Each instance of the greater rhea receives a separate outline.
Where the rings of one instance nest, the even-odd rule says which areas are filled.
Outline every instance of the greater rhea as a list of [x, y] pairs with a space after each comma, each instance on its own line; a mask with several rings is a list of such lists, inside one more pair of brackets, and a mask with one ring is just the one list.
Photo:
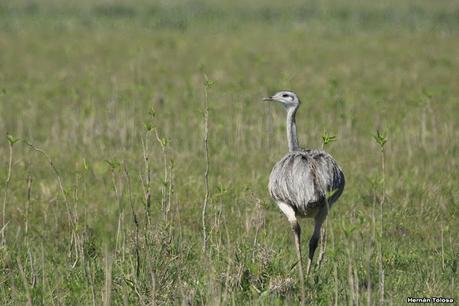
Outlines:
[[274, 166], [269, 178], [269, 191], [272, 197], [276, 202], [281, 211], [285, 214], [293, 230], [297, 255], [302, 293], [302, 300], [304, 300], [304, 280], [301, 256], [301, 229], [297, 219], [302, 217], [314, 218], [314, 230], [309, 242], [309, 253], [306, 273], [309, 274], [312, 260], [320, 238], [321, 228], [331, 207], [344, 191], [345, 179], [343, 172], [331, 155], [320, 149], [301, 149], [298, 143], [295, 117], [301, 102], [296, 94], [291, 91], [281, 91], [263, 100], [279, 102], [287, 112], [287, 123], [286, 127], [289, 152], [279, 161]]

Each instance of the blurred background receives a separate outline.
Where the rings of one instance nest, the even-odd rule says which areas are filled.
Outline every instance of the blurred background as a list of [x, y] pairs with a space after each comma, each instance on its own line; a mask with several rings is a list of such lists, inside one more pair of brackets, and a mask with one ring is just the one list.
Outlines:
[[[459, 1], [361, 1], [357, 0], [273, 1], [40, 1], [9, 1], [0, 3], [0, 132], [1, 232], [0, 257], [0, 302], [5, 305], [26, 304], [297, 304], [299, 291], [291, 233], [287, 222], [266, 192], [270, 168], [287, 152], [284, 110], [277, 105], [260, 103], [262, 98], [281, 89], [295, 90], [303, 102], [297, 116], [299, 143], [306, 148], [322, 148], [324, 135], [335, 135], [337, 140], [324, 146], [342, 166], [347, 178], [346, 190], [330, 215], [327, 252], [322, 266], [307, 283], [308, 302], [316, 305], [401, 304], [410, 296], [453, 296], [457, 294], [458, 220], [457, 186], [459, 95]], [[208, 244], [203, 252], [202, 208], [205, 195], [204, 113], [208, 103], [209, 204], [205, 219]], [[305, 219], [303, 236], [305, 246], [313, 226]], [[388, 140], [382, 149], [374, 138], [378, 130]]]

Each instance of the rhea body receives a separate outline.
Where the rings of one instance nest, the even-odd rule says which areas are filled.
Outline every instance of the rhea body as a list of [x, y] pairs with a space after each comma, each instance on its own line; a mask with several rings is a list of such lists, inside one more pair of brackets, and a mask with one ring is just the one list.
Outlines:
[[320, 238], [321, 228], [331, 207], [341, 195], [344, 189], [345, 181], [343, 172], [331, 155], [321, 149], [301, 149], [298, 142], [295, 116], [300, 104], [298, 96], [293, 91], [281, 91], [263, 100], [268, 101], [274, 101], [280, 103], [285, 109], [287, 113], [287, 138], [289, 151], [273, 168], [269, 178], [269, 192], [290, 223], [295, 237], [295, 243], [299, 264], [300, 276], [302, 288], [302, 299], [304, 299], [303, 271], [301, 259], [301, 228], [298, 222], [298, 218], [314, 218], [314, 230], [309, 242], [309, 250], [307, 270], [309, 274], [312, 260]]

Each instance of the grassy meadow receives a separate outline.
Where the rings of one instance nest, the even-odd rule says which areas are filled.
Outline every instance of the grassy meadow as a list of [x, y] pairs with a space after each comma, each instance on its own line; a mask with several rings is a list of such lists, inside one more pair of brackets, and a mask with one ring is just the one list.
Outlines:
[[[281, 89], [294, 89], [303, 100], [296, 119], [300, 143], [305, 148], [321, 147], [324, 133], [337, 136], [335, 141], [324, 146], [340, 164], [346, 175], [346, 189], [332, 210], [327, 223], [327, 247], [322, 265], [306, 279], [306, 302], [313, 305], [403, 305], [408, 297], [441, 296], [459, 299], [458, 261], [459, 251], [459, 164], [459, 2], [417, 0], [397, 1], [319, 0], [307, 2], [247, 1], [68, 1], [2, 1], [0, 12], [0, 305], [298, 305], [300, 292], [293, 238], [288, 222], [267, 193], [267, 181], [272, 167], [287, 151], [284, 110], [278, 105], [262, 103], [262, 98]], [[313, 220], [302, 220], [304, 263]], [[382, 150], [373, 137], [378, 129], [388, 139]], [[206, 248], [203, 242], [203, 204], [208, 202], [204, 215]], [[207, 151], [205, 147], [206, 114], [208, 118]]]

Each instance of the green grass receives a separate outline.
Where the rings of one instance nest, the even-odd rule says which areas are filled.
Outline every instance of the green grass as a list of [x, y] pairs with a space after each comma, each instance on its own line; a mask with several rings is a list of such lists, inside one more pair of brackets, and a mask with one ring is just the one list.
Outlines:
[[[0, 229], [0, 303], [6, 305], [31, 304], [195, 304], [298, 304], [299, 288], [292, 234], [287, 221], [267, 194], [267, 180], [272, 166], [287, 150], [284, 113], [281, 107], [260, 102], [263, 97], [279, 89], [294, 89], [303, 100], [297, 119], [301, 146], [320, 147], [324, 131], [338, 139], [325, 147], [338, 160], [346, 175], [347, 185], [343, 195], [330, 214], [327, 249], [321, 269], [305, 282], [308, 302], [319, 305], [367, 304], [380, 305], [380, 262], [384, 270], [384, 304], [402, 305], [408, 296], [441, 296], [458, 298], [458, 184], [459, 52], [459, 5], [457, 1], [388, 1], [377, 4], [354, 1], [294, 1], [290, 5], [259, 0], [247, 5], [242, 1], [175, 1], [151, 4], [145, 1], [66, 4], [50, 0], [42, 2], [15, 2], [0, 4], [0, 135], [1, 208]], [[203, 254], [201, 211], [204, 199], [204, 73], [215, 83], [209, 89], [209, 203], [207, 212], [208, 250]], [[389, 138], [385, 146], [385, 180], [382, 184], [381, 152], [373, 137], [379, 129]], [[11, 177], [8, 181], [9, 147], [7, 133], [21, 140], [12, 145]], [[304, 251], [313, 226], [311, 220], [303, 220]], [[380, 201], [385, 196], [381, 235]], [[145, 200], [148, 189], [152, 190], [150, 208]], [[152, 178], [148, 185], [145, 153]]]

